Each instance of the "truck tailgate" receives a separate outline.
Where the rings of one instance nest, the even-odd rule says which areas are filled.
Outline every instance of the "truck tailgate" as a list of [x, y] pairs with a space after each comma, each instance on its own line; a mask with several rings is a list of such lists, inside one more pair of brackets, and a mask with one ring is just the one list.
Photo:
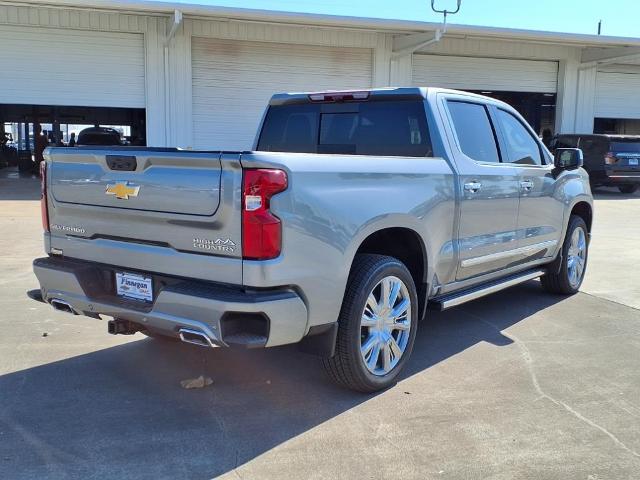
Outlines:
[[[51, 235], [50, 247], [63, 251], [63, 255], [137, 270], [188, 274], [192, 277], [218, 281], [241, 282], [241, 191], [242, 173], [239, 153], [193, 152], [170, 149], [123, 148], [95, 149], [86, 148], [49, 149], [48, 156], [47, 189]], [[190, 272], [182, 272], [189, 264]], [[193, 273], [194, 265], [200, 266]]]

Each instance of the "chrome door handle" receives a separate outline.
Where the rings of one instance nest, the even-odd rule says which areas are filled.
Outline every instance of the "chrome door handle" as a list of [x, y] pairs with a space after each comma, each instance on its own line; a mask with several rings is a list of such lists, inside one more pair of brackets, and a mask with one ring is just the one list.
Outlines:
[[520, 186], [522, 190], [529, 191], [533, 188], [533, 182], [530, 180], [520, 181]]
[[470, 182], [468, 182], [464, 184], [464, 190], [471, 193], [475, 193], [479, 191], [481, 189], [482, 185], [481, 183], [474, 181]]

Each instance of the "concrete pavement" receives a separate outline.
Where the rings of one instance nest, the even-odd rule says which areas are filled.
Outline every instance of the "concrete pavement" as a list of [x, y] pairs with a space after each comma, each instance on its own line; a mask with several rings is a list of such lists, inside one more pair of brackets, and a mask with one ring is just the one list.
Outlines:
[[[318, 361], [291, 348], [244, 352], [205, 349], [143, 338], [139, 333], [131, 338], [107, 336], [105, 322], [66, 315], [26, 298], [24, 291], [37, 286], [30, 267], [31, 260], [42, 253], [37, 180], [11, 178], [6, 170], [0, 172], [0, 418], [0, 479], [150, 478], [197, 479], [215, 478], [355, 478], [452, 479], [487, 478], [640, 479], [640, 258], [635, 245], [640, 239], [640, 197], [601, 192], [598, 200], [588, 275], [582, 293], [569, 298], [548, 295], [532, 282], [429, 318], [421, 324], [411, 362], [398, 385], [378, 395], [359, 395], [334, 387], [325, 377]], [[210, 376], [215, 384], [203, 390], [182, 390], [179, 381], [202, 374]]]

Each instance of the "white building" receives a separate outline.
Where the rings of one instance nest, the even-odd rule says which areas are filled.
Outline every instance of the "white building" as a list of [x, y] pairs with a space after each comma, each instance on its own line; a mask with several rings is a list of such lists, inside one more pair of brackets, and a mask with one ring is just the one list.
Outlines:
[[0, 43], [3, 57], [0, 72], [0, 122], [44, 122], [130, 125], [151, 146], [239, 149], [250, 148], [265, 104], [273, 92], [288, 91], [360, 88], [382, 86], [441, 86], [483, 92], [509, 100], [541, 131], [546, 126], [557, 132], [617, 131], [623, 133], [640, 133], [640, 39], [451, 25], [440, 41], [430, 42], [440, 25], [431, 23], [250, 10], [136, 0], [47, 0], [45, 7], [42, 2], [23, 0], [19, 2], [0, 1]]

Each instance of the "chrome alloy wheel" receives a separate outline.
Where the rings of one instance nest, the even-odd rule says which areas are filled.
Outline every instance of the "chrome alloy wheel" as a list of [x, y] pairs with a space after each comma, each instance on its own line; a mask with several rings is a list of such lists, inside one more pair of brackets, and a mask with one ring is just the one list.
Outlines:
[[380, 281], [369, 294], [361, 319], [360, 327], [361, 333], [360, 348], [362, 357], [366, 367], [373, 374], [379, 376], [387, 374], [397, 365], [405, 351], [409, 342], [411, 325], [411, 300], [408, 288], [400, 279], [394, 276], [387, 276]]
[[587, 251], [586, 236], [585, 231], [580, 226], [573, 231], [567, 255], [567, 268], [568, 280], [571, 286], [575, 288], [580, 284], [585, 268]]

